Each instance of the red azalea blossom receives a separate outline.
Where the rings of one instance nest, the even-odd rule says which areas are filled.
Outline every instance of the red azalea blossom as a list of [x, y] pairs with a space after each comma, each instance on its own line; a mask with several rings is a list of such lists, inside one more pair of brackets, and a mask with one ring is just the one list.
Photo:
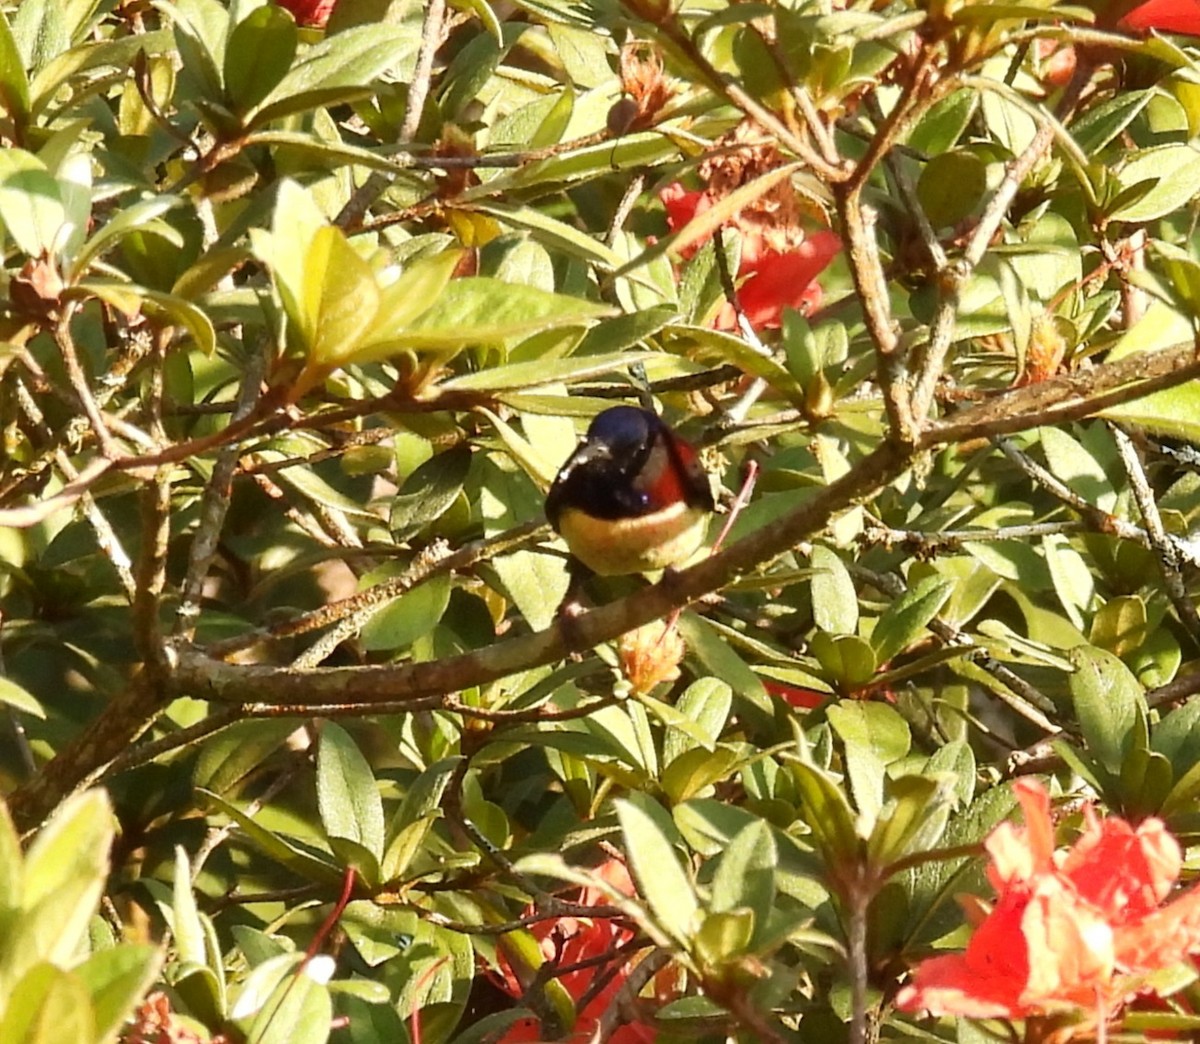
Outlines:
[[1121, 18], [1119, 25], [1124, 28], [1139, 31], [1159, 30], [1165, 32], [1187, 35], [1200, 35], [1200, 2], [1196, 0], [1149, 0], [1134, 8]]
[[779, 698], [793, 707], [804, 709], [814, 709], [830, 699], [830, 694], [807, 688], [794, 686], [764, 678], [761, 683], [769, 695]]
[[[539, 941], [544, 957], [565, 967], [611, 952], [634, 938], [634, 931], [607, 918], [561, 917], [539, 921], [529, 929]], [[590, 1040], [603, 1015], [624, 983], [635, 962], [624, 962], [619, 955], [612, 960], [618, 967], [603, 989], [578, 1011], [572, 1033], [565, 1040], [579, 1044]], [[576, 1004], [599, 977], [608, 973], [611, 964], [583, 968], [557, 977]], [[636, 890], [625, 864], [616, 859], [609, 859], [594, 870], [593, 875], [625, 895], [633, 896]], [[605, 1039], [613, 1044], [653, 1044], [657, 1035], [651, 1026], [638, 1022], [630, 1022], [620, 1026]], [[541, 1028], [535, 1019], [524, 1019], [513, 1025], [500, 1040], [499, 1044], [542, 1041]], [[518, 978], [501, 951], [502, 988], [517, 1000], [525, 993]], [[584, 888], [576, 899], [581, 905], [594, 906], [607, 904], [607, 896], [598, 888]]]
[[1013, 785], [1025, 815], [1025, 827], [1004, 822], [992, 832], [985, 845], [992, 861], [987, 874], [999, 898], [978, 926], [965, 952], [925, 960], [896, 998], [900, 1009], [974, 1018], [1024, 1018], [1073, 1009], [1098, 1013], [1107, 1020], [1139, 991], [1141, 976], [1175, 965], [1200, 949], [1200, 889], [1192, 889], [1167, 905], [1162, 905], [1177, 881], [1182, 861], [1179, 845], [1158, 819], [1147, 819], [1136, 828], [1118, 817], [1100, 818], [1088, 807], [1084, 833], [1068, 850], [1055, 852], [1048, 794], [1039, 782], [1023, 778]]
[[307, 27], [324, 28], [328, 21], [336, 4], [337, 0], [275, 0], [279, 5], [290, 12], [299, 26]]
[[[815, 279], [841, 250], [841, 241], [832, 231], [820, 230], [804, 238], [799, 244], [787, 249], [773, 248], [757, 228], [734, 221], [742, 234], [742, 253], [739, 275], [745, 279], [738, 291], [739, 303], [752, 327], [759, 329], [780, 327], [784, 309], [790, 306], [806, 316], [818, 311], [822, 302], [822, 291]], [[714, 199], [707, 190], [687, 191], [677, 182], [665, 187], [660, 193], [670, 229], [676, 231], [713, 205]], [[726, 302], [712, 323], [717, 330], [734, 330], [737, 326], [737, 316], [732, 304]]]

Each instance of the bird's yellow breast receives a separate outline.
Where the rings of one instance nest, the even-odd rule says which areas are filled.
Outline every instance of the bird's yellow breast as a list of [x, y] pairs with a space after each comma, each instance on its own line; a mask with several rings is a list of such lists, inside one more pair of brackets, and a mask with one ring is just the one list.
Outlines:
[[598, 575], [617, 575], [662, 569], [685, 562], [701, 547], [707, 530], [708, 513], [680, 501], [652, 514], [622, 519], [599, 519], [573, 508], [566, 508], [559, 518], [558, 529], [573, 555]]

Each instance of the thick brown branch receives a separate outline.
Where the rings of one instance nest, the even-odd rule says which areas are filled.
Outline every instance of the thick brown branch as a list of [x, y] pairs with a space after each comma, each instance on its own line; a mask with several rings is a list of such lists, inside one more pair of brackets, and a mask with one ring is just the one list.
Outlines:
[[881, 446], [848, 473], [776, 523], [759, 530], [720, 553], [656, 585], [567, 621], [560, 621], [544, 631], [504, 641], [484, 649], [437, 661], [397, 666], [359, 667], [296, 671], [267, 666], [243, 666], [221, 663], [186, 645], [177, 650], [178, 664], [172, 680], [173, 691], [222, 702], [276, 702], [300, 705], [354, 701], [389, 701], [455, 692], [561, 659], [573, 652], [584, 651], [649, 622], [730, 583], [735, 578], [786, 551], [806, 537], [821, 530], [839, 512], [886, 484], [907, 466], [908, 457], [891, 443]]

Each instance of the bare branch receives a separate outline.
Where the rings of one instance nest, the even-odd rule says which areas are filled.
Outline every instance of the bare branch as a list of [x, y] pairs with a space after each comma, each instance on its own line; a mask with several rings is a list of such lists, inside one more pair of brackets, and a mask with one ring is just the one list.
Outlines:
[[1200, 644], [1200, 614], [1186, 589], [1181, 570], [1181, 558], [1177, 544], [1171, 540], [1164, 526], [1153, 491], [1150, 486], [1140, 452], [1127, 433], [1115, 425], [1110, 425], [1115, 440], [1138, 507], [1144, 522], [1148, 546], [1153, 550], [1163, 576], [1164, 586], [1181, 623], [1192, 637], [1193, 642]]

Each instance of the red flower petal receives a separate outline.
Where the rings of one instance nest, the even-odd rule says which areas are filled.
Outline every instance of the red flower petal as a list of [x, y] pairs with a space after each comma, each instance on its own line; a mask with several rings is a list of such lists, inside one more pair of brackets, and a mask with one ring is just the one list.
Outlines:
[[[669, 229], [673, 233], [679, 231], [699, 214], [711, 208], [712, 202], [704, 190], [688, 191], [679, 183], [675, 182], [664, 187], [659, 194], [665, 210]], [[685, 260], [691, 257], [703, 244], [698, 242], [681, 253]]]
[[1166, 32], [1190, 35], [1200, 35], [1200, 2], [1196, 0], [1149, 0], [1127, 13], [1120, 21], [1119, 25], [1128, 29], [1143, 31], [1154, 29]]
[[323, 28], [327, 23], [338, 0], [277, 0], [278, 5], [291, 12], [296, 22], [300, 26]]
[[[804, 315], [810, 315], [819, 309], [822, 299], [821, 288], [814, 282], [817, 276], [841, 250], [841, 242], [838, 236], [829, 230], [821, 230], [814, 233], [795, 249], [784, 253], [766, 252], [753, 265], [743, 269], [746, 279], [738, 291], [739, 304], [753, 328], [777, 328], [781, 325], [784, 308], [792, 307]], [[736, 328], [736, 314], [728, 302], [713, 324], [718, 329], [731, 330]]]

